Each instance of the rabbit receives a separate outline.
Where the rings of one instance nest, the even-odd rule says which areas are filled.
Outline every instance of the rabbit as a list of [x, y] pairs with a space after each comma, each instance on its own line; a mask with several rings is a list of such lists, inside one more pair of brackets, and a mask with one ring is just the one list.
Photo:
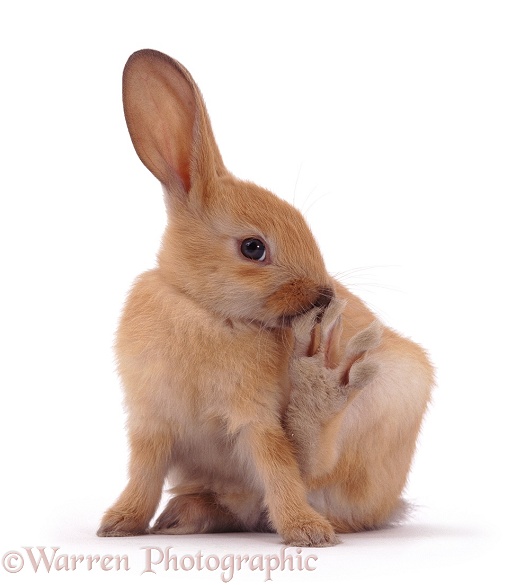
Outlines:
[[[433, 383], [433, 368], [424, 350], [380, 323], [364, 303], [328, 274], [320, 250], [303, 216], [294, 207], [267, 190], [233, 176], [224, 165], [200, 91], [185, 67], [165, 54], [147, 49], [132, 54], [123, 72], [123, 99], [125, 119], [138, 157], [162, 184], [168, 218], [155, 268], [142, 274], [135, 282], [125, 304], [115, 342], [118, 369], [124, 390], [130, 453], [129, 482], [115, 504], [104, 514], [97, 534], [104, 537], [149, 534], [180, 534], [245, 531], [277, 533], [286, 545], [326, 547], [338, 543], [338, 534], [379, 527], [389, 523], [402, 506], [402, 494]], [[166, 481], [174, 494], [151, 527]]]

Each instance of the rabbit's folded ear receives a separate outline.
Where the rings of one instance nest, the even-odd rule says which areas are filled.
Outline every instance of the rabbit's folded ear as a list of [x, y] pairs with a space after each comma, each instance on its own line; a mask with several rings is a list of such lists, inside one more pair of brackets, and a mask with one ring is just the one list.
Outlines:
[[191, 76], [183, 66], [163, 53], [151, 50], [142, 50], [131, 55], [125, 67], [123, 75], [123, 99], [125, 116], [132, 141], [139, 157], [145, 165], [167, 189], [189, 193], [195, 181], [208, 179], [225, 171], [221, 156], [215, 142], [202, 96]]

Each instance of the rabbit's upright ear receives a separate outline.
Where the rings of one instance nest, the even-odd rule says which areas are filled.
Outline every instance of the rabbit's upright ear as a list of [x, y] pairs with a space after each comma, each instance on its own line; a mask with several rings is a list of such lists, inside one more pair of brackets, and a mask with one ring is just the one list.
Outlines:
[[209, 179], [225, 172], [221, 156], [215, 142], [202, 96], [191, 76], [183, 66], [163, 53], [151, 50], [142, 50], [131, 55], [125, 67], [123, 77], [123, 100], [125, 117], [134, 147], [143, 163], [168, 190], [189, 193], [196, 181]]

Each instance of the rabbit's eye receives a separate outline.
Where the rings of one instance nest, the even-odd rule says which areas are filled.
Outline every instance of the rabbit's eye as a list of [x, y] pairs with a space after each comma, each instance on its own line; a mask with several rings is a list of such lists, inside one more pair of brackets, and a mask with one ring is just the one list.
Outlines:
[[260, 239], [254, 238], [249, 238], [242, 241], [241, 246], [241, 253], [248, 259], [257, 261], [261, 262], [265, 260], [266, 256], [266, 248], [264, 243]]

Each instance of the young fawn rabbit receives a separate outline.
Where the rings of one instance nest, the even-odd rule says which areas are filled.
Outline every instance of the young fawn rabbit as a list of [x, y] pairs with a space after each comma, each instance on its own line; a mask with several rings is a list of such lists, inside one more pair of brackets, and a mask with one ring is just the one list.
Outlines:
[[[126, 302], [116, 340], [118, 367], [125, 391], [130, 451], [129, 484], [101, 521], [98, 536], [128, 536], [148, 533], [177, 534], [231, 531], [277, 531], [285, 543], [298, 546], [327, 546], [337, 542], [336, 534], [383, 526], [397, 512], [433, 381], [433, 371], [423, 349], [380, 324], [366, 306], [327, 273], [320, 251], [303, 217], [295, 208], [258, 186], [236, 179], [225, 167], [213, 135], [204, 101], [193, 79], [183, 66], [160, 52], [145, 49], [130, 56], [123, 74], [123, 96], [125, 116], [138, 157], [163, 185], [168, 218], [156, 268], [139, 276]], [[150, 529], [166, 478], [171, 482], [173, 497]]]

